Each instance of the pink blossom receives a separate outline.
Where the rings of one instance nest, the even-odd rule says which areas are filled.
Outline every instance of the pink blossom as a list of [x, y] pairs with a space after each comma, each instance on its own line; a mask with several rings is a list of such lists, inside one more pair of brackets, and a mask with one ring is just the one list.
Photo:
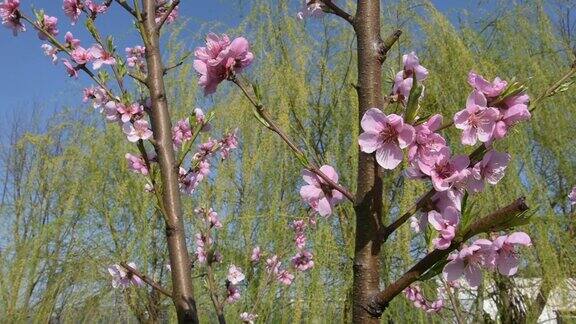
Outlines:
[[123, 132], [127, 135], [128, 141], [133, 142], [137, 142], [140, 140], [146, 140], [152, 137], [153, 134], [151, 130], [147, 121], [141, 119], [134, 122], [135, 123], [128, 122], [123, 124]]
[[460, 211], [461, 211], [462, 201], [465, 193], [463, 188], [459, 186], [457, 187], [453, 186], [453, 187], [449, 189], [444, 191], [436, 192], [432, 197], [432, 201], [434, 205], [437, 210], [444, 210], [449, 207], [452, 207]]
[[240, 292], [238, 288], [232, 284], [229, 284], [227, 287], [227, 296], [226, 301], [230, 304], [232, 304], [239, 300], [241, 297]]
[[[169, 1], [165, 0], [156, 0], [156, 5], [157, 7], [155, 15], [155, 22], [159, 24], [163, 16], [166, 12], [168, 8], [172, 3], [172, 0]], [[169, 24], [172, 23], [178, 18], [179, 14], [179, 6], [176, 6], [168, 16], [165, 22]]]
[[213, 227], [218, 229], [224, 227], [219, 219], [219, 218], [217, 213], [211, 209], [207, 212], [207, 220], [210, 227], [211, 228]]
[[91, 14], [94, 18], [97, 14], [105, 13], [107, 11], [108, 7], [104, 4], [98, 4], [96, 3], [92, 0], [85, 0], [85, 5], [91, 13]]
[[12, 29], [14, 36], [17, 36], [18, 32], [25, 32], [26, 30], [25, 26], [21, 21], [21, 15], [19, 10], [20, 0], [4, 0], [4, 2], [0, 4], [0, 19], [2, 20], [2, 24], [6, 27]]
[[76, 68], [72, 65], [70, 61], [66, 59], [62, 59], [62, 61], [65, 67], [67, 72], [70, 77], [78, 78], [78, 73]]
[[[131, 285], [138, 286], [144, 286], [142, 279], [126, 270], [125, 268], [117, 264], [113, 265], [108, 267], [108, 271], [112, 277], [112, 284], [113, 288], [127, 288]], [[128, 266], [134, 269], [137, 269], [134, 262], [129, 262]]]
[[235, 266], [233, 263], [229, 268], [227, 278], [229, 282], [233, 285], [237, 285], [245, 279], [245, 275], [242, 273], [240, 268]]
[[506, 168], [512, 157], [507, 153], [502, 153], [492, 150], [485, 154], [482, 160], [471, 169], [471, 175], [472, 179], [468, 182], [468, 189], [473, 192], [479, 192], [483, 190], [484, 186], [484, 180], [490, 184], [495, 185], [504, 177]]
[[75, 39], [72, 33], [68, 31], [65, 35], [65, 41], [68, 47], [72, 49], [76, 49], [80, 45], [80, 41], [79, 39]]
[[415, 217], [415, 216], [410, 217], [410, 226], [412, 230], [416, 233], [418, 233], [425, 229], [428, 224], [428, 214], [423, 214], [419, 217]]
[[292, 263], [295, 268], [300, 271], [305, 271], [313, 267], [314, 265], [313, 256], [311, 252], [305, 251], [299, 251], [292, 259]]
[[518, 253], [514, 247], [521, 245], [526, 246], [531, 246], [531, 239], [525, 232], [516, 232], [509, 235], [500, 236], [494, 240], [493, 245], [496, 252], [496, 266], [501, 274], [507, 276], [512, 276], [517, 272], [519, 263]]
[[106, 101], [107, 103], [109, 99], [106, 90], [100, 87], [88, 87], [90, 88], [85, 88], [83, 91], [83, 102], [88, 102], [89, 100], [93, 100], [93, 106], [94, 108], [98, 108], [102, 106]]
[[448, 207], [440, 213], [433, 210], [428, 213], [428, 220], [431, 225], [435, 229], [439, 232], [439, 237], [434, 239], [433, 242], [436, 248], [440, 250], [444, 250], [448, 248], [452, 241], [455, 236], [456, 230], [459, 223], [460, 217], [460, 212], [456, 208], [452, 207]]
[[78, 21], [79, 17], [82, 12], [82, 3], [78, 0], [63, 0], [63, 5], [62, 9], [64, 10], [65, 15], [69, 17], [71, 20], [71, 24], [74, 25]]
[[172, 139], [173, 143], [176, 148], [180, 148], [184, 142], [191, 140], [192, 136], [192, 130], [190, 126], [188, 118], [178, 120], [172, 131]]
[[39, 22], [39, 26], [44, 30], [42, 31], [38, 31], [38, 35], [39, 39], [44, 40], [48, 38], [44, 32], [54, 37], [58, 35], [59, 31], [57, 27], [57, 25], [58, 19], [55, 17], [44, 15], [43, 21]]
[[267, 259], [266, 262], [266, 271], [269, 273], [276, 273], [276, 275], [279, 271], [279, 268], [281, 264], [282, 263], [278, 260], [278, 256], [277, 255], [273, 255], [273, 256]]
[[400, 164], [403, 158], [402, 149], [406, 148], [413, 142], [415, 135], [415, 130], [410, 124], [404, 124], [403, 117], [393, 114], [386, 116], [383, 112], [376, 108], [370, 108], [364, 115], [361, 121], [361, 126], [364, 131], [359, 137], [358, 142], [362, 152], [369, 153], [376, 152], [376, 159], [379, 165], [385, 169], [394, 169]]
[[574, 186], [568, 196], [569, 201], [571, 205], [576, 205], [576, 185], [575, 188]]
[[442, 116], [438, 114], [431, 116], [429, 120], [415, 127], [415, 134], [414, 141], [408, 146], [408, 156], [410, 162], [419, 161], [429, 164], [434, 160], [435, 156], [441, 154], [446, 146], [446, 140], [439, 134], [435, 133], [442, 125]]
[[250, 259], [252, 263], [253, 261], [254, 263], [259, 262], [259, 261], [261, 257], [261, 250], [259, 246], [255, 246], [252, 251]]
[[47, 56], [51, 57], [53, 64], [57, 64], [58, 56], [57, 58], [58, 49], [48, 44], [44, 44], [40, 47], [44, 50], [44, 54]]
[[142, 157], [133, 155], [129, 153], [128, 152], [125, 156], [125, 157], [128, 162], [129, 166], [129, 168], [132, 172], [139, 173], [144, 175], [148, 175], [148, 168], [143, 158]]
[[290, 286], [292, 283], [294, 279], [294, 275], [292, 275], [289, 271], [285, 270], [282, 270], [277, 276], [277, 280], [281, 283], [287, 286]]
[[93, 65], [93, 69], [97, 70], [101, 68], [103, 64], [108, 65], [114, 65], [116, 64], [116, 60], [112, 54], [106, 51], [99, 45], [94, 45], [87, 51], [91, 54], [90, 55], [94, 60]]
[[494, 267], [495, 256], [491, 241], [484, 239], [478, 239], [469, 247], [465, 246], [456, 254], [452, 254], [449, 258], [451, 261], [447, 263], [443, 270], [444, 278], [450, 282], [458, 280], [463, 274], [471, 287], [476, 287], [479, 285], [482, 278], [481, 268], [485, 267], [490, 269]]
[[115, 101], [108, 101], [105, 105], [103, 110], [105, 115], [106, 120], [110, 122], [115, 122], [120, 121], [120, 120], [122, 116], [119, 112], [118, 105], [124, 105]]
[[470, 71], [468, 75], [468, 83], [476, 90], [482, 93], [489, 98], [493, 98], [499, 96], [504, 90], [507, 86], [507, 82], [497, 77], [491, 82], [488, 81], [481, 76], [472, 71]]
[[413, 83], [413, 79], [415, 75], [418, 82], [423, 81], [427, 78], [428, 74], [428, 70], [419, 63], [419, 59], [414, 52], [403, 55], [403, 63], [404, 67], [402, 71], [398, 72], [395, 76], [394, 80], [393, 91], [392, 89], [393, 94], [398, 96], [398, 100], [402, 102], [406, 103], [410, 93]]
[[478, 140], [482, 142], [487, 142], [491, 140], [496, 123], [500, 117], [500, 112], [496, 109], [491, 107], [487, 107], [487, 101], [485, 96], [479, 91], [475, 91], [470, 94], [467, 101], [466, 108], [456, 113], [454, 117], [454, 121], [456, 128], [463, 130], [461, 140], [464, 145], [475, 145]]
[[200, 246], [197, 246], [196, 249], [195, 253], [198, 261], [199, 263], [204, 264], [207, 262], [207, 254], [204, 248]]
[[419, 286], [411, 285], [403, 291], [407, 299], [413, 303], [415, 307], [419, 308], [429, 313], [435, 313], [440, 311], [443, 307], [443, 299], [439, 298], [439, 299], [433, 302], [429, 302], [424, 296]]
[[196, 48], [195, 53], [194, 68], [200, 76], [199, 85], [204, 88], [205, 96], [215, 92], [218, 85], [232, 75], [240, 72], [245, 68], [250, 65], [254, 57], [249, 50], [249, 43], [245, 38], [241, 37], [234, 39], [231, 43], [227, 35], [218, 36], [211, 33], [206, 37], [206, 46]]
[[518, 123], [527, 120], [531, 118], [531, 114], [528, 108], [529, 97], [524, 93], [522, 93], [505, 99], [503, 105], [499, 105], [501, 118], [498, 121], [494, 130], [493, 137], [496, 139], [501, 139], [505, 137], [509, 129]]
[[436, 156], [433, 164], [420, 163], [420, 168], [423, 173], [430, 176], [434, 187], [436, 191], [444, 191], [450, 189], [459, 181], [463, 180], [468, 176], [469, 172], [467, 168], [469, 165], [469, 158], [464, 155], [456, 156], [452, 158], [449, 158], [449, 150], [447, 149], [443, 153]]
[[240, 318], [243, 323], [252, 324], [254, 324], [254, 322], [258, 316], [258, 315], [245, 312], [244, 312], [240, 314]]
[[[302, 186], [300, 190], [300, 194], [303, 200], [322, 216], [332, 215], [333, 207], [344, 199], [342, 193], [334, 189], [320, 177], [311, 171], [305, 170], [303, 172], [303, 178], [307, 185]], [[334, 182], [338, 183], [338, 175], [334, 168], [328, 165], [324, 165], [320, 169], [321, 172]]]
[[121, 116], [120, 120], [124, 123], [126, 123], [130, 121], [134, 118], [141, 116], [143, 112], [143, 106], [138, 103], [133, 103], [129, 105], [125, 105], [121, 103], [116, 104], [117, 113]]
[[220, 142], [221, 147], [221, 151], [220, 152], [223, 160], [228, 158], [232, 150], [237, 148], [238, 146], [238, 142], [237, 133], [238, 129], [235, 129], [235, 130], [225, 135]]
[[94, 58], [93, 57], [90, 52], [82, 47], [79, 46], [72, 51], [71, 54], [72, 59], [78, 64], [85, 64], [92, 60]]
[[301, 11], [300, 10], [297, 14], [297, 18], [301, 20], [302, 20], [308, 17], [312, 17], [317, 18], [322, 16], [324, 12], [325, 6], [320, 0], [304, 0]]
[[146, 63], [145, 58], [146, 48], [142, 46], [135, 46], [131, 48], [127, 47], [125, 51], [127, 55], [127, 64], [128, 66], [133, 68], [137, 68], [142, 71], [145, 71], [146, 67]]

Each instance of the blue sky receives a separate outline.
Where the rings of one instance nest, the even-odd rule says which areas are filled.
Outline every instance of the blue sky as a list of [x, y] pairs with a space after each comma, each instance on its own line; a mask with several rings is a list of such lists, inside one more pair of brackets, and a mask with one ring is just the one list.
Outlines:
[[[81, 76], [78, 82], [67, 77], [61, 64], [55, 66], [51, 64], [49, 58], [44, 56], [40, 47], [41, 43], [32, 28], [28, 27], [28, 31], [14, 38], [8, 29], [0, 28], [0, 44], [3, 48], [0, 63], [1, 76], [0, 81], [0, 120], [8, 120], [11, 115], [18, 114], [26, 120], [36, 107], [40, 107], [44, 114], [60, 109], [65, 106], [71, 106], [79, 104], [81, 99], [81, 89], [89, 84], [86, 78]], [[202, 24], [217, 21], [232, 24], [240, 21], [241, 10], [230, 6], [231, 0], [185, 0], [181, 6], [181, 16], [190, 20], [187, 29], [193, 34]], [[115, 4], [110, 11], [96, 22], [103, 35], [114, 34], [118, 47], [121, 51], [124, 47], [139, 44], [139, 39], [130, 23], [128, 15]], [[32, 6], [44, 9], [46, 13], [58, 17], [60, 33], [59, 37], [62, 38], [66, 31], [70, 30], [82, 40], [87, 40], [82, 45], [90, 47], [89, 36], [85, 33], [82, 25], [70, 26], [70, 21], [62, 12], [60, 0], [21, 0], [23, 11], [30, 15]], [[435, 0], [434, 3], [443, 11], [454, 12], [473, 1], [451, 0]], [[199, 44], [191, 44], [191, 49]]]

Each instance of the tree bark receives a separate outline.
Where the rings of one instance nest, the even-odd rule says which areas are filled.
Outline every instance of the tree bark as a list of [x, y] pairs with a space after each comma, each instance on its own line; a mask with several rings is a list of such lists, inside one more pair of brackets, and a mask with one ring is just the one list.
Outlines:
[[[376, 161], [374, 154], [359, 152], [358, 165], [356, 202], [355, 208], [356, 216], [355, 251], [353, 269], [353, 323], [378, 323], [379, 319], [371, 314], [366, 307], [369, 303], [370, 297], [379, 292], [380, 270], [378, 234], [381, 226], [382, 200], [382, 176]], [[358, 72], [359, 120], [369, 108], [383, 108], [381, 65], [381, 56], [379, 50], [381, 42], [380, 31], [380, 0], [358, 0], [357, 10], [354, 23], [354, 27], [357, 35]]]
[[189, 256], [185, 239], [185, 234], [179, 188], [177, 164], [172, 142], [171, 123], [163, 77], [164, 71], [159, 44], [159, 33], [155, 20], [155, 0], [142, 0], [144, 10], [143, 19], [143, 24], [145, 31], [146, 58], [148, 70], [147, 86], [149, 90], [152, 104], [150, 111], [150, 116], [160, 168], [162, 188], [155, 188], [161, 191], [165, 216], [166, 235], [171, 267], [172, 283], [173, 290], [172, 295], [178, 318], [179, 323], [198, 323], [198, 316], [194, 298]]

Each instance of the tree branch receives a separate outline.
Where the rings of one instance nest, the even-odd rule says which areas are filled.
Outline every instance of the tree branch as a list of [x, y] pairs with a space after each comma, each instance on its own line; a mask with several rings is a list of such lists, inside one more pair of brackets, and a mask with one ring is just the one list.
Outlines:
[[385, 40], [381, 41], [380, 40], [379, 47], [378, 51], [379, 53], [381, 62], [384, 62], [387, 56], [387, 54], [392, 47], [398, 40], [402, 33], [402, 31], [398, 29], [398, 30], [393, 31]]
[[175, 64], [171, 66], [164, 68], [164, 75], [166, 75], [169, 71], [178, 67], [182, 65], [183, 65], [186, 60], [192, 53], [193, 52], [188, 52]]
[[158, 22], [156, 29], [158, 33], [174, 9], [179, 5], [180, 1], [181, 0], [173, 0], [172, 2], [165, 13], [161, 16], [159, 23]]
[[[234, 76], [229, 79], [240, 88], [245, 96], [255, 108], [258, 115], [267, 123], [266, 127], [281, 137], [281, 138], [299, 158], [305, 158], [305, 154], [276, 123], [271, 117], [266, 109], [259, 101], [253, 93], [252, 94], [238, 77]], [[354, 195], [347, 190], [347, 189], [333, 181], [327, 176], [315, 165], [307, 161], [307, 165], [305, 168], [322, 178], [326, 182], [333, 188], [341, 193], [352, 202], [354, 202]]]
[[354, 25], [355, 17], [344, 10], [338, 6], [339, 5], [334, 4], [332, 0], [321, 0], [324, 5], [325, 5], [327, 9], [329, 9], [328, 13], [331, 13], [342, 18], [352, 25], [353, 27]]
[[427, 255], [398, 279], [393, 283], [377, 294], [373, 296], [370, 302], [364, 307], [372, 316], [380, 317], [388, 305], [391, 300], [399, 294], [411, 284], [419, 279], [421, 275], [431, 268], [438, 262], [442, 260], [446, 257], [453, 251], [460, 247], [460, 245], [477, 234], [489, 232], [498, 228], [514, 217], [528, 209], [524, 197], [520, 197], [510, 204], [482, 218], [475, 222], [462, 234], [457, 235], [448, 249], [444, 250], [434, 250]]
[[172, 298], [172, 294], [166, 289], [147, 276], [143, 274], [137, 270], [131, 267], [125, 262], [121, 262], [120, 265], [124, 268], [130, 273], [138, 277], [143, 280], [143, 281], [154, 289], [166, 296], [170, 298]]
[[127, 0], [114, 0], [122, 7], [135, 18], [138, 19], [138, 17], [136, 11], [131, 7], [130, 6], [126, 1]]

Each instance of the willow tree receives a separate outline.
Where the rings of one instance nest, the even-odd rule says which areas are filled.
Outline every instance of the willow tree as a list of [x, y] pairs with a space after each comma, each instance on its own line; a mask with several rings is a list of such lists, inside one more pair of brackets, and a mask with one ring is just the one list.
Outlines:
[[[98, 86], [86, 91], [86, 99], [103, 108], [108, 120], [121, 121], [128, 139], [136, 143], [141, 156], [127, 155], [132, 170], [147, 177], [147, 189], [156, 200], [150, 218], [164, 218], [173, 289], [165, 289], [154, 279], [125, 262], [110, 268], [118, 286], [147, 283], [156, 297], [148, 311], [158, 308], [158, 293], [172, 299], [180, 322], [197, 322], [211, 303], [220, 323], [226, 321], [224, 306], [236, 300], [243, 274], [233, 265], [223, 286], [216, 280], [222, 256], [250, 269], [251, 297], [238, 311], [257, 311], [265, 320], [290, 316], [277, 309], [271, 298], [294, 300], [297, 310], [290, 319], [320, 315], [326, 305], [334, 313], [344, 310], [344, 318], [349, 318], [347, 304], [351, 302], [353, 322], [375, 322], [402, 290], [420, 308], [432, 313], [441, 310], [443, 301], [427, 302], [415, 281], [427, 281], [440, 273], [445, 265], [449, 268], [468, 261], [466, 254], [479, 251], [475, 265], [488, 268], [499, 266], [500, 272], [509, 275], [512, 271], [503, 270], [512, 243], [527, 243], [523, 232], [489, 241], [481, 238], [468, 247], [462, 245], [469, 239], [485, 233], [493, 234], [527, 223], [525, 199], [512, 200], [510, 186], [504, 192], [488, 191], [498, 197], [485, 205], [472, 187], [485, 180], [484, 168], [503, 150], [518, 121], [528, 118], [543, 100], [566, 88], [575, 68], [550, 81], [528, 105], [525, 85], [521, 82], [487, 81], [472, 73], [468, 80], [475, 90], [464, 111], [483, 120], [483, 129], [470, 117], [440, 124], [435, 114], [443, 102], [453, 108], [449, 114], [464, 106], [465, 97], [460, 94], [468, 69], [489, 70], [489, 55], [484, 65], [475, 58], [478, 54], [467, 50], [465, 42], [429, 4], [426, 8], [431, 21], [423, 21], [423, 29], [443, 31], [441, 36], [427, 38], [430, 61], [440, 71], [458, 66], [463, 72], [442, 83], [420, 65], [415, 54], [404, 55], [402, 71], [395, 73], [393, 85], [385, 85], [382, 65], [402, 34], [399, 29], [382, 38], [380, 1], [359, 1], [348, 10], [330, 1], [307, 1], [300, 16], [316, 16], [324, 13], [338, 15], [349, 30], [336, 37], [330, 33], [335, 23], [326, 21], [318, 74], [306, 73], [306, 47], [296, 47], [302, 34], [287, 13], [288, 7], [280, 3], [276, 11], [265, 11], [271, 4], [257, 1], [251, 18], [264, 16], [264, 28], [256, 29], [257, 38], [274, 49], [250, 52], [247, 39], [208, 35], [207, 46], [196, 50], [194, 66], [205, 94], [214, 93], [221, 82], [228, 80], [238, 87], [227, 95], [225, 125], [242, 125], [243, 142], [237, 161], [221, 169], [208, 188], [196, 188], [208, 174], [210, 159], [219, 149], [226, 159], [236, 145], [235, 132], [226, 133], [220, 141], [207, 141], [187, 160], [192, 144], [207, 127], [213, 115], [187, 111], [174, 128], [169, 117], [183, 110], [169, 109], [167, 97], [180, 106], [190, 100], [189, 84], [178, 80], [165, 90], [165, 76], [180, 66], [185, 76], [191, 67], [178, 59], [173, 66], [163, 64], [158, 40], [163, 23], [173, 21], [179, 1], [135, 1], [132, 6], [123, 1], [116, 1], [134, 20], [145, 47], [131, 48], [125, 61], [117, 53], [111, 39], [105, 41], [96, 28], [96, 21], [112, 4], [111, 0], [101, 5], [92, 2], [64, 1], [65, 12], [75, 21], [85, 12], [88, 29], [97, 44], [87, 50], [78, 46], [72, 34], [59, 43], [54, 18], [37, 11], [35, 22], [20, 12], [18, 0], [5, 1], [2, 7], [2, 20], [17, 33], [27, 21], [50, 43], [43, 47], [51, 57], [70, 56], [64, 63], [71, 77], [84, 71]], [[310, 217], [293, 221], [297, 253], [290, 271], [280, 268], [281, 253], [269, 257], [265, 268], [251, 242], [256, 235], [264, 248], [285, 249], [284, 225], [266, 224], [265, 211], [285, 215], [302, 213], [302, 205], [287, 188], [294, 188], [298, 169], [294, 164], [301, 163], [307, 185], [300, 191], [305, 204], [310, 207]], [[315, 255], [316, 266], [333, 265], [328, 276], [312, 270], [307, 288], [302, 281], [297, 289], [277, 295], [274, 283], [292, 284], [292, 271], [306, 272], [314, 265], [311, 251], [306, 246], [305, 228], [316, 227], [317, 213], [326, 217], [342, 199], [351, 202], [338, 208], [338, 217], [325, 223], [338, 225], [340, 231], [333, 238], [328, 225], [316, 231], [310, 239], [323, 250]], [[200, 199], [196, 206], [183, 205], [190, 215], [197, 206], [200, 218], [191, 217], [192, 230], [198, 233], [193, 263], [188, 255], [179, 189]], [[424, 218], [412, 220], [424, 232], [425, 244], [419, 247], [415, 264], [413, 248], [402, 225], [419, 212]], [[463, 165], [449, 161], [448, 143], [458, 151], [461, 133], [453, 124], [465, 131], [462, 144], [482, 143], [459, 158]], [[254, 76], [260, 81], [252, 83], [238, 74], [260, 57], [270, 65]], [[228, 214], [227, 230], [212, 236], [221, 223], [209, 208], [217, 206]], [[124, 86], [124, 77], [131, 77], [140, 89], [141, 103]], [[520, 184], [527, 176], [519, 172], [511, 181], [518, 196], [527, 189]], [[330, 51], [345, 53], [339, 58], [343, 71], [332, 71]], [[441, 145], [432, 149], [416, 139], [427, 134], [436, 138]], [[88, 63], [96, 70], [107, 65], [118, 85], [112, 90], [108, 73], [94, 74]], [[348, 170], [339, 180], [328, 161], [337, 161]], [[356, 42], [356, 53], [344, 50], [334, 39]], [[436, 201], [448, 191], [452, 198], [449, 212]], [[275, 139], [263, 135], [275, 132], [293, 155], [284, 154]], [[410, 166], [410, 175], [434, 182], [410, 181], [399, 165]], [[522, 67], [503, 69], [493, 67], [489, 73], [521, 73]], [[199, 274], [208, 289], [193, 284], [191, 268]], [[401, 148], [414, 147], [408, 162], [402, 163]], [[491, 184], [497, 183], [508, 163], [500, 162], [497, 179], [487, 179]], [[339, 282], [351, 282], [350, 292], [337, 287]], [[421, 222], [429, 217], [439, 234]], [[353, 87], [347, 86], [355, 66], [357, 71]], [[332, 271], [339, 272], [339, 267], [346, 269], [331, 283]], [[483, 40], [471, 30], [464, 36], [475, 37], [478, 45]], [[245, 239], [239, 248], [233, 236], [238, 234]], [[460, 321], [457, 303], [451, 304], [456, 317]], [[419, 150], [430, 150], [431, 156], [419, 156]], [[118, 234], [108, 220], [111, 238]], [[254, 315], [246, 312], [241, 319], [251, 321]], [[518, 114], [511, 114], [515, 103], [520, 105]], [[339, 183], [353, 184], [354, 193]], [[236, 191], [217, 189], [232, 184]], [[447, 279], [454, 279], [450, 270], [444, 270]], [[338, 295], [337, 306], [327, 301]], [[191, 166], [179, 173], [179, 167], [185, 163]], [[157, 270], [159, 263], [157, 254], [152, 262]], [[281, 20], [287, 28], [273, 27]], [[540, 31], [527, 21], [527, 29]], [[288, 124], [295, 125], [293, 131], [283, 129]], [[531, 135], [522, 138], [535, 141], [538, 137]], [[139, 308], [138, 301], [132, 301], [134, 310]], [[448, 254], [460, 248], [459, 256]], [[115, 239], [116, 251], [123, 249]], [[130, 206], [147, 208], [136, 202]], [[325, 289], [324, 282], [335, 286]], [[147, 116], [153, 128], [148, 129]]]

